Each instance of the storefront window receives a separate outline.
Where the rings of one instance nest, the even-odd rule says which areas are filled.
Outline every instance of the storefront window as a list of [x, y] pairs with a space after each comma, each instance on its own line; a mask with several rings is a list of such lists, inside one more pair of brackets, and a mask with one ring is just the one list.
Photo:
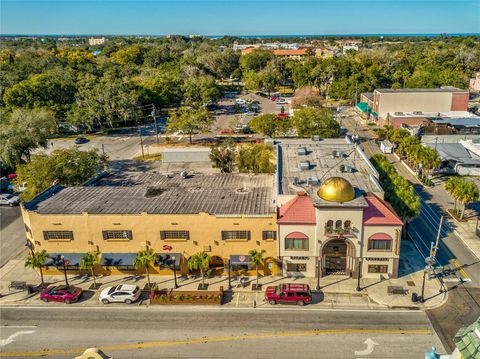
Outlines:
[[308, 239], [285, 238], [285, 250], [308, 250], [309, 248], [309, 243]]
[[388, 271], [388, 265], [369, 265], [368, 268], [368, 273], [387, 273]]
[[290, 272], [306, 272], [307, 270], [307, 264], [305, 263], [287, 263], [287, 271]]

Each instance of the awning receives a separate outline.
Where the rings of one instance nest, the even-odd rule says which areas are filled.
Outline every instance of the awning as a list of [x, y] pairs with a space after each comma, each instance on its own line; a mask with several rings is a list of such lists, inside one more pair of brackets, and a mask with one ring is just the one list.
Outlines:
[[121, 266], [133, 266], [133, 261], [136, 257], [136, 253], [104, 253], [102, 254], [101, 265], [104, 266], [110, 266], [114, 267]]
[[378, 116], [377, 112], [371, 112], [371, 116], [375, 117], [379, 117]]
[[377, 233], [369, 237], [369, 240], [392, 240], [392, 237], [389, 235], [385, 233]]
[[370, 112], [371, 110], [370, 106], [365, 102], [358, 102], [356, 106], [357, 108], [363, 112]]
[[85, 253], [50, 253], [49, 256], [46, 261], [45, 266], [55, 266], [59, 267], [63, 266], [62, 260], [61, 256], [63, 255], [66, 262], [65, 263], [66, 266], [79, 266], [81, 259], [84, 254]]
[[291, 232], [293, 233], [289, 233], [286, 237], [288, 239], [308, 239], [308, 236], [301, 232]]
[[158, 253], [156, 257], [155, 264], [160, 267], [165, 268], [176, 269], [180, 269], [180, 262], [182, 257], [182, 253]]
[[249, 260], [249, 256], [247, 255], [231, 255], [230, 258], [230, 265], [248, 265]]

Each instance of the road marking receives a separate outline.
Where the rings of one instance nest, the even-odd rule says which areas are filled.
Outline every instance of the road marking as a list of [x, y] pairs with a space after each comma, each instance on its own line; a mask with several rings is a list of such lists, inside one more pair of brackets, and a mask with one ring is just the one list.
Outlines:
[[363, 343], [367, 345], [367, 347], [365, 350], [359, 351], [355, 351], [355, 355], [358, 356], [365, 356], [370, 354], [374, 351], [374, 347], [379, 344], [374, 341], [370, 338], [366, 338], [368, 339]]
[[461, 266], [459, 262], [455, 259], [451, 259], [449, 262], [453, 264], [457, 270], [458, 274], [459, 272], [461, 276], [463, 281], [471, 281], [471, 280], [468, 275], [465, 271]]
[[[133, 343], [117, 344], [102, 346], [100, 348], [103, 352], [143, 349], [198, 344], [202, 344], [237, 341], [265, 339], [322, 335], [359, 335], [366, 334], [417, 335], [431, 335], [433, 330], [427, 329], [414, 329], [410, 330], [394, 329], [348, 329], [317, 329], [304, 331], [288, 332], [278, 332], [262, 333], [234, 336], [205, 337], [180, 340], [160, 341]], [[66, 348], [64, 349], [50, 349], [35, 351], [11, 352], [1, 352], [0, 357], [33, 357], [75, 354], [81, 354], [88, 348]]]
[[0, 347], [3, 347], [14, 342], [16, 337], [24, 335], [36, 333], [32, 330], [29, 331], [20, 331], [16, 332], [8, 337], [7, 339], [1, 339], [0, 342]]
[[16, 328], [14, 329], [23, 328], [37, 328], [37, 325], [25, 326], [15, 326], [11, 325], [13, 326], [7, 325], [0, 325], [0, 328]]

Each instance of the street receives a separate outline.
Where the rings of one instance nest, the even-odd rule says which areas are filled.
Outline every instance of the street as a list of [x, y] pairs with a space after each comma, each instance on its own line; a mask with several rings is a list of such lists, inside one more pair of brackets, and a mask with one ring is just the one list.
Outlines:
[[24, 226], [19, 207], [13, 207], [1, 206], [0, 211], [0, 268], [4, 266], [8, 261], [16, 256], [27, 252], [25, 245], [25, 235]]
[[60, 305], [57, 307], [4, 307], [0, 314], [1, 323], [2, 357], [28, 357], [71, 358], [89, 347], [100, 347], [107, 355], [117, 358], [264, 358], [268, 357], [289, 358], [378, 358], [421, 357], [435, 345], [440, 353], [444, 351], [424, 312], [392, 311], [377, 312], [371, 311], [333, 311], [291, 310], [287, 308], [234, 310], [215, 307], [141, 307], [77, 308]]

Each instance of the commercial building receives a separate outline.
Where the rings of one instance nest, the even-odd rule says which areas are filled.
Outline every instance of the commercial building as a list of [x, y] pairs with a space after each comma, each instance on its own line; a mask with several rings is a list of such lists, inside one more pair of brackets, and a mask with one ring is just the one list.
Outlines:
[[378, 182], [378, 174], [361, 149], [340, 139], [324, 139], [320, 141], [293, 140], [283, 141], [278, 148], [278, 193], [277, 204], [279, 208], [278, 224], [279, 258], [285, 275], [314, 277], [335, 274], [343, 274], [356, 277], [360, 275], [367, 277], [397, 277], [399, 257], [402, 223], [391, 207], [383, 199], [384, 193]]
[[92, 46], [103, 45], [105, 43], [106, 39], [104, 37], [100, 38], [94, 38], [92, 37], [88, 39], [89, 45]]
[[466, 176], [480, 176], [480, 139], [474, 140], [460, 140], [455, 143], [445, 143], [441, 142], [439, 143], [437, 138], [437, 141], [423, 144], [426, 146], [436, 149], [442, 161], [442, 166], [437, 171], [438, 173], [455, 174]]
[[419, 89], [412, 88], [410, 89], [377, 89], [372, 93], [361, 93], [360, 102], [357, 106], [361, 111], [365, 113], [372, 119], [378, 119], [382, 122], [390, 124], [397, 128], [404, 124], [419, 124], [429, 117], [461, 117], [468, 116], [468, 109], [469, 91], [451, 87]]
[[67, 260], [69, 270], [78, 271], [80, 258], [85, 252], [98, 251], [101, 255], [101, 267], [96, 270], [102, 274], [141, 273], [132, 266], [132, 261], [138, 251], [150, 248], [159, 255], [150, 273], [170, 273], [173, 266], [183, 274], [188, 273], [187, 260], [193, 254], [204, 251], [211, 255], [213, 268], [217, 274], [227, 273], [229, 260], [234, 270], [249, 271], [248, 252], [253, 249], [265, 250], [265, 264], [260, 273], [277, 274], [276, 208], [274, 204], [272, 176], [266, 175], [253, 176], [238, 174], [198, 174], [185, 177], [178, 174], [166, 175], [153, 172], [114, 172], [100, 177], [83, 186], [64, 188], [60, 186], [54, 186], [21, 208], [28, 239], [34, 250], [46, 250], [52, 258], [46, 270], [56, 274], [62, 267], [61, 255]]

